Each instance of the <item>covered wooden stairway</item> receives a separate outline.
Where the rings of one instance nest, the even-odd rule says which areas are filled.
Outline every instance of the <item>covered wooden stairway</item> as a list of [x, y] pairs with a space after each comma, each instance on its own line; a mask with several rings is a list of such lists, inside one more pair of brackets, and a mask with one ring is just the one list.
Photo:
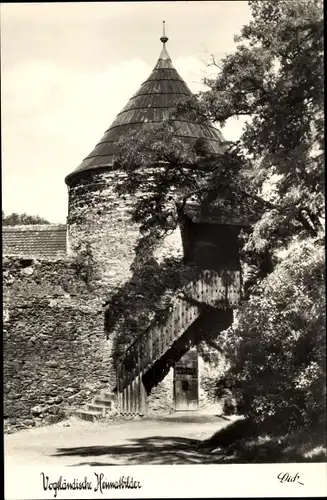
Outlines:
[[186, 286], [173, 301], [166, 318], [163, 322], [153, 324], [131, 344], [117, 365], [117, 384], [118, 406], [121, 413], [145, 415], [147, 410], [146, 400], [153, 387], [163, 380], [172, 366], [193, 346], [201, 340], [201, 336], [196, 325], [201, 315], [215, 311], [215, 321], [219, 323], [220, 330], [226, 329], [232, 322], [232, 309], [238, 305], [241, 298], [241, 270], [202, 270], [197, 278]]
[[170, 307], [165, 320], [159, 323], [155, 322], [132, 343], [117, 364], [117, 383], [118, 407], [123, 414], [146, 414], [147, 395], [167, 374], [172, 366], [193, 346], [197, 344], [204, 338], [198, 326], [199, 322], [204, 316], [216, 325], [216, 329], [222, 331], [233, 323], [233, 310], [241, 302], [242, 284], [238, 237], [241, 229], [249, 228], [251, 224], [256, 221], [267, 208], [267, 203], [257, 197], [225, 187], [212, 192], [206, 202], [190, 198], [184, 204], [180, 228], [182, 237], [185, 263], [194, 265], [200, 270], [197, 278], [190, 282], [175, 298]]

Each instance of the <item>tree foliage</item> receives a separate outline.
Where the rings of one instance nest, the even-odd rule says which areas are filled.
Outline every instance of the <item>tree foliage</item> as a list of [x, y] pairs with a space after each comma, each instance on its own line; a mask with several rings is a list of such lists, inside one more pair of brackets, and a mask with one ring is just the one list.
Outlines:
[[[117, 164], [129, 174], [120, 184], [120, 193], [134, 194], [140, 191], [143, 195], [133, 213], [133, 218], [141, 224], [141, 232], [170, 229], [176, 221], [176, 206], [172, 205], [192, 191], [223, 184], [241, 186], [250, 193], [263, 194], [266, 184], [274, 182], [273, 197], [279, 208], [261, 221], [257, 234], [260, 238], [252, 239], [252, 250], [264, 245], [263, 239], [276, 241], [275, 226], [280, 228], [280, 243], [284, 244], [291, 239], [293, 234], [304, 230], [313, 236], [320, 230], [324, 209], [323, 130], [323, 24], [321, 2], [313, 0], [285, 0], [276, 2], [249, 2], [253, 19], [236, 39], [239, 44], [236, 51], [220, 61], [217, 78], [206, 79], [208, 90], [178, 105], [171, 117], [188, 118], [199, 121], [210, 120], [224, 125], [228, 119], [245, 115], [248, 119], [240, 140], [233, 144], [225, 144], [219, 158], [209, 154], [204, 141], [189, 145], [177, 138], [173, 124], [168, 121], [146, 134], [136, 134], [120, 139]], [[151, 177], [147, 169], [152, 169]]]
[[4, 211], [2, 211], [2, 225], [5, 226], [27, 225], [40, 224], [49, 224], [49, 221], [37, 215], [29, 215], [25, 213], [22, 214], [14, 213], [7, 215], [4, 214]]
[[206, 143], [200, 139], [194, 142], [185, 143], [176, 133], [173, 121], [167, 120], [166, 122], [153, 126], [151, 131], [126, 135], [118, 141], [118, 148], [119, 152], [116, 156], [116, 166], [126, 174], [118, 178], [116, 187], [120, 195], [137, 195], [137, 201], [131, 212], [132, 221], [139, 224], [140, 232], [140, 238], [136, 250], [136, 257], [146, 254], [149, 258], [156, 247], [165, 236], [175, 229], [180, 221], [180, 210], [186, 198], [195, 192], [200, 200], [204, 200], [208, 195], [208, 191], [221, 186], [239, 186], [239, 171], [247, 165], [247, 160], [241, 152], [234, 149], [232, 145], [224, 144], [218, 162], [217, 155], [211, 154]]
[[[228, 119], [243, 116], [249, 118], [237, 146], [253, 161], [244, 178], [248, 190], [262, 192], [264, 184], [275, 176], [274, 197], [278, 202], [279, 212], [264, 224], [266, 231], [275, 218], [283, 214], [283, 227], [295, 218], [312, 236], [321, 228], [321, 219], [324, 215], [323, 120], [324, 87], [323, 74], [323, 23], [321, 2], [314, 0], [281, 0], [274, 2], [249, 1], [252, 14], [252, 21], [243, 28], [240, 36], [235, 37], [239, 44], [236, 51], [222, 59], [219, 65], [220, 70], [216, 78], [206, 80], [209, 89], [198, 96], [196, 102], [192, 101], [184, 105], [184, 111], [189, 106], [199, 115], [224, 125]], [[265, 237], [269, 238], [269, 230]]]
[[105, 316], [106, 332], [115, 333], [113, 356], [115, 360], [119, 358], [140, 332], [145, 330], [155, 318], [157, 322], [162, 322], [169, 315], [171, 300], [181, 288], [196, 276], [197, 271], [195, 267], [183, 265], [181, 259], [170, 257], [160, 264], [153, 258], [146, 261], [143, 266], [137, 266], [131, 278], [122, 286], [117, 288], [108, 301]]
[[325, 320], [324, 246], [315, 239], [311, 238], [300, 242], [294, 241], [290, 246], [284, 259], [276, 265], [274, 271], [261, 282], [261, 293], [255, 294], [243, 305], [233, 326], [223, 334], [222, 343], [223, 349], [231, 363], [231, 368], [227, 376], [228, 384], [237, 396], [238, 411], [249, 416], [257, 422], [272, 422], [272, 429], [278, 424], [279, 428], [288, 431], [323, 423], [325, 412], [325, 375], [326, 371], [325, 354], [326, 345]]

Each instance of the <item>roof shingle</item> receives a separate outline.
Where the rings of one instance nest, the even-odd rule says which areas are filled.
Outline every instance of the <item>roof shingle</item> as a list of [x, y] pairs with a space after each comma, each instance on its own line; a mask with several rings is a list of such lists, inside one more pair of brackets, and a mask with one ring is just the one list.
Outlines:
[[67, 252], [67, 229], [66, 225], [60, 224], [50, 224], [46, 225], [35, 225], [13, 226], [2, 226], [3, 255], [8, 256], [19, 256], [39, 258], [52, 258], [65, 256]]
[[[173, 66], [171, 59], [166, 50], [165, 43], [157, 63], [149, 78], [141, 85], [140, 89], [136, 92], [117, 116], [113, 123], [93, 150], [73, 172], [65, 178], [68, 185], [72, 179], [82, 171], [97, 169], [112, 165], [115, 152], [115, 143], [123, 134], [139, 131], [150, 131], [153, 123], [161, 123], [170, 118], [170, 113], [174, 107], [188, 97], [192, 96], [192, 92]], [[222, 152], [225, 141], [220, 131], [210, 123], [200, 124], [186, 119], [184, 120], [169, 120], [177, 132], [177, 136], [183, 140], [188, 141], [201, 138], [206, 141], [209, 151], [216, 153]], [[162, 40], [168, 40], [165, 36]]]

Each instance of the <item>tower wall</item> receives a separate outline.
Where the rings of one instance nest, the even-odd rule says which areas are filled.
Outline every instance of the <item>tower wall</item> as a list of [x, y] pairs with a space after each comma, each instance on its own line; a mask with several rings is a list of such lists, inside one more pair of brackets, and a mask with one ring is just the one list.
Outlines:
[[114, 183], [117, 178], [117, 173], [110, 171], [96, 171], [79, 176], [69, 187], [69, 204], [67, 226], [70, 252], [89, 260], [92, 273], [90, 280], [99, 286], [103, 294], [109, 293], [109, 289], [118, 285], [127, 280], [130, 275], [130, 265], [133, 259], [133, 251], [137, 236], [137, 227], [129, 222], [128, 211], [130, 204], [126, 200], [120, 199], [114, 191]]
[[[130, 211], [135, 203], [135, 198], [129, 196], [119, 197], [114, 187], [122, 173], [110, 170], [88, 172], [78, 178], [69, 186], [69, 205], [67, 225], [70, 252], [90, 261], [91, 274], [90, 279], [98, 289], [99, 293], [105, 296], [109, 295], [113, 288], [122, 284], [131, 276], [130, 268], [135, 256], [134, 249], [139, 234], [137, 224], [132, 223], [130, 217]], [[165, 239], [156, 253], [156, 257], [159, 259], [169, 255], [182, 256], [182, 243], [179, 228], [174, 233]]]
[[[68, 234], [70, 252], [90, 261], [90, 282], [95, 293], [105, 301], [113, 293], [114, 289], [127, 281], [131, 275], [130, 266], [134, 258], [134, 248], [139, 234], [137, 225], [131, 222], [129, 213], [136, 200], [132, 197], [119, 197], [114, 188], [118, 180], [123, 174], [110, 170], [87, 171], [83, 176], [79, 175], [70, 185], [69, 189]], [[171, 371], [168, 375], [158, 386], [154, 387], [148, 399], [150, 414], [163, 413], [169, 413], [174, 410], [173, 399], [173, 379]], [[183, 256], [181, 233], [179, 229], [164, 240], [156, 254], [158, 260], [168, 256]], [[200, 407], [213, 403], [211, 392], [208, 388], [208, 375], [211, 367], [200, 359], [200, 375], [199, 400]], [[112, 349], [115, 334], [109, 330], [106, 334], [108, 341], [108, 348]], [[113, 359], [109, 357], [107, 369], [109, 374], [115, 370]]]
[[[104, 301], [109, 298], [116, 288], [123, 284], [130, 278], [132, 273], [130, 267], [135, 257], [134, 248], [139, 234], [137, 224], [133, 224], [130, 219], [130, 211], [136, 199], [132, 197], [119, 197], [114, 188], [119, 178], [123, 174], [110, 170], [88, 172], [77, 178], [69, 186], [68, 233], [69, 247], [71, 254], [84, 261], [89, 261], [90, 275], [89, 279], [92, 290]], [[157, 259], [161, 259], [169, 255], [182, 256], [182, 243], [179, 228], [163, 242], [156, 254]], [[172, 393], [172, 382], [166, 381], [163, 385], [170, 386], [163, 391], [159, 389], [161, 401], [157, 409], [166, 406], [164, 393]], [[108, 343], [112, 349], [115, 332], [107, 331]], [[110, 357], [107, 368], [109, 372], [115, 371], [114, 362]]]
[[[135, 246], [138, 236], [138, 227], [131, 223], [129, 213], [135, 201], [132, 197], [118, 197], [114, 188], [120, 177], [125, 174], [113, 170], [114, 158], [117, 152], [117, 140], [126, 134], [137, 132], [143, 134], [153, 131], [158, 123], [173, 122], [177, 137], [187, 144], [192, 143], [199, 139], [205, 143], [207, 150], [214, 154], [220, 154], [224, 149], [224, 140], [220, 132], [208, 122], [199, 124], [191, 119], [187, 121], [176, 119], [174, 109], [177, 104], [192, 96], [192, 92], [174, 68], [165, 46], [168, 39], [165, 35], [160, 39], [163, 44], [163, 48], [156, 65], [149, 77], [127, 103], [92, 151], [66, 180], [69, 186], [69, 212], [67, 220], [70, 252], [89, 269], [89, 280], [92, 289], [105, 300], [109, 298], [115, 288], [125, 283], [131, 276], [130, 268], [135, 256]], [[183, 256], [181, 235], [179, 229], [163, 241], [155, 256], [159, 261], [168, 256]], [[169, 384], [169, 390], [163, 387], [156, 387], [157, 394], [167, 394], [170, 399], [173, 390], [168, 378], [162, 382]], [[113, 341], [113, 332], [107, 332], [108, 338]], [[164, 396], [156, 398], [153, 393], [153, 400], [161, 400]]]

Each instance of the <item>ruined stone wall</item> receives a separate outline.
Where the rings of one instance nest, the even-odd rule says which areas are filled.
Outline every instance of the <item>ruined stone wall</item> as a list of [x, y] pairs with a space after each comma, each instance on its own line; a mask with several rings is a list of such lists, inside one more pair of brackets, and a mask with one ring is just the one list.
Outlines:
[[4, 410], [5, 429], [14, 429], [54, 422], [70, 414], [77, 408], [91, 401], [93, 394], [101, 388], [115, 385], [115, 375], [110, 369], [111, 344], [104, 335], [102, 299], [89, 289], [80, 268], [76, 266], [74, 260], [64, 259], [50, 261], [5, 257], [3, 261], [4, 303], [3, 345]]

